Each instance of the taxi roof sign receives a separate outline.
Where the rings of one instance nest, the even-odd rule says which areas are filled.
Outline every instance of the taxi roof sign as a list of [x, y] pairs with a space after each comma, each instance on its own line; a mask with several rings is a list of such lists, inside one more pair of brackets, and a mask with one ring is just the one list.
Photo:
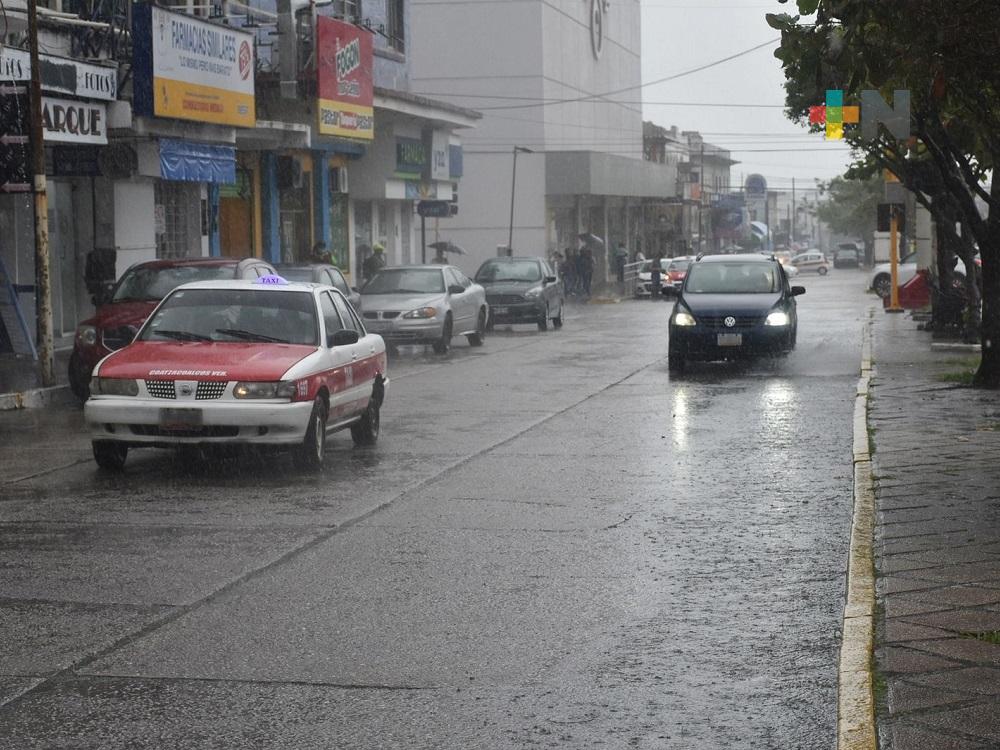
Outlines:
[[288, 280], [281, 276], [276, 274], [267, 274], [256, 279], [253, 283], [264, 285], [287, 285], [289, 284]]

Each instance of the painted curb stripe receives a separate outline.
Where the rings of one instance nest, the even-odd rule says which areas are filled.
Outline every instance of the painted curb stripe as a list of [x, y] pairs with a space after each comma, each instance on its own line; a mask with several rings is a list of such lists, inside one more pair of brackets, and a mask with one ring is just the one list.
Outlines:
[[854, 500], [842, 638], [838, 672], [838, 750], [877, 750], [872, 669], [874, 633], [875, 584], [873, 538], [874, 534], [875, 502], [867, 417], [870, 382], [873, 373], [872, 360], [871, 329], [866, 324], [863, 334], [861, 378], [856, 391], [853, 420]]

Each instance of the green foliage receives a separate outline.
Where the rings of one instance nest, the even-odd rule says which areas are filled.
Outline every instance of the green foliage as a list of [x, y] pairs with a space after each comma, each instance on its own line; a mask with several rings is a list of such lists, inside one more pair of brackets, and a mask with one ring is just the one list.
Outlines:
[[838, 177], [819, 185], [823, 198], [817, 205], [817, 217], [829, 225], [834, 232], [848, 236], [861, 236], [869, 242], [876, 228], [876, 218], [877, 206], [883, 195], [883, 189], [881, 181], [874, 179], [861, 180]]

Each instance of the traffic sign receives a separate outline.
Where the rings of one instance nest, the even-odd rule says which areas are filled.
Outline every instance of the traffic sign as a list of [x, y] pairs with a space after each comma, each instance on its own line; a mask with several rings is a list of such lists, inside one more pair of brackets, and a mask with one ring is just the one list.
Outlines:
[[425, 200], [417, 203], [417, 212], [421, 217], [430, 218], [445, 218], [451, 216], [451, 209], [449, 201]]

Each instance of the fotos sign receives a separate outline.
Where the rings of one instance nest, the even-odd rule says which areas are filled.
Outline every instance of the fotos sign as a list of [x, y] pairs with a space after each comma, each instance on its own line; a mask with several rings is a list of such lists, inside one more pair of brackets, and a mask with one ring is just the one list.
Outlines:
[[367, 140], [374, 140], [374, 120], [372, 75], [373, 61], [372, 33], [358, 27], [326, 17], [318, 17], [316, 27], [317, 47], [318, 127], [320, 134]]
[[256, 123], [254, 78], [255, 64], [253, 35], [227, 26], [206, 22], [186, 14], [173, 12], [158, 6], [137, 3], [133, 6], [134, 74], [134, 105], [137, 114], [243, 127], [254, 127]]
[[[117, 67], [109, 65], [101, 65], [44, 54], [39, 54], [41, 89], [49, 92], [99, 100], [114, 101], [117, 97]], [[0, 81], [30, 81], [30, 56], [28, 51], [3, 46], [0, 50]]]

